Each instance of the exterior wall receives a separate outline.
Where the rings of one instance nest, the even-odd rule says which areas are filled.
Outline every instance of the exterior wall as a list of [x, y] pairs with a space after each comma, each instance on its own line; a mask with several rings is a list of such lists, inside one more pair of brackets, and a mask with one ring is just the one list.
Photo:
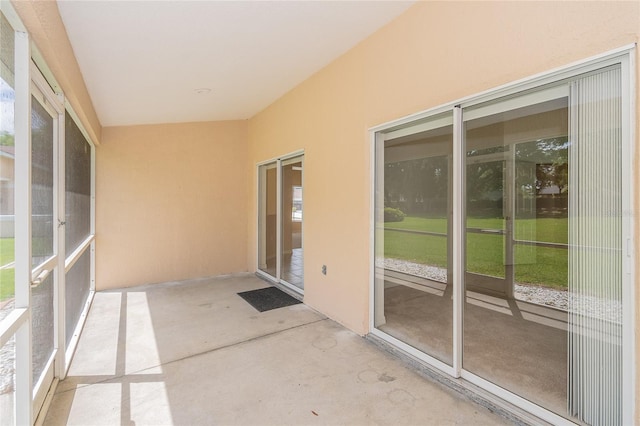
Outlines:
[[36, 45], [72, 107], [88, 133], [95, 143], [99, 145], [102, 127], [98, 119], [78, 65], [55, 1], [19, 1], [13, 0], [12, 5], [20, 17], [32, 40]]
[[97, 148], [96, 183], [97, 200], [96, 211], [96, 284], [97, 290], [247, 271], [246, 250], [247, 195], [248, 179], [245, 167], [247, 155], [246, 137], [246, 121], [195, 123], [103, 128], [103, 144]]
[[[305, 302], [362, 335], [368, 331], [371, 238], [370, 234], [371, 144], [367, 128], [455, 100], [636, 42], [640, 34], [640, 2], [419, 2], [393, 22], [377, 32], [250, 120], [248, 172], [251, 176], [248, 264], [253, 271], [256, 264], [256, 163], [299, 149], [305, 149], [305, 269]], [[323, 263], [327, 265], [327, 276], [320, 274]]]

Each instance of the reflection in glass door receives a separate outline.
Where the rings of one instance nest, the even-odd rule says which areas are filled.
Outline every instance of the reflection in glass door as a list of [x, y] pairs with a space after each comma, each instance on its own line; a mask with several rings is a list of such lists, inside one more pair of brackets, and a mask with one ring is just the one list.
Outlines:
[[470, 101], [469, 106], [451, 106], [452, 114], [435, 113], [430, 116], [385, 127], [375, 132], [375, 243], [372, 333], [444, 372], [469, 381], [554, 424], [567, 421], [595, 425], [632, 424], [634, 344], [632, 259], [633, 221], [630, 150], [632, 146], [625, 120], [630, 106], [622, 63], [614, 63], [562, 80], [489, 100]]
[[[563, 96], [505, 112], [484, 115], [481, 108], [467, 110], [470, 120], [465, 121], [466, 162], [466, 255], [463, 368], [561, 415], [567, 411], [567, 244], [568, 232], [566, 172], [568, 168], [568, 90]], [[493, 104], [485, 108], [491, 112], [501, 109]]]
[[451, 112], [411, 127], [389, 132], [376, 145], [376, 162], [384, 171], [376, 185], [376, 244], [375, 301], [377, 313], [375, 324], [380, 330], [450, 366], [453, 362], [453, 317], [451, 260], [452, 238], [451, 227], [452, 201], [451, 168], [453, 141], [453, 118]]
[[53, 109], [52, 94], [47, 98], [34, 83], [32, 89], [33, 95], [31, 99], [32, 182], [31, 187], [32, 213], [31, 219], [32, 241], [32, 274], [31, 283], [32, 317], [32, 353], [34, 414], [39, 412], [54, 376], [54, 368], [57, 345], [55, 339], [55, 313], [55, 287], [57, 283], [58, 251], [57, 194], [58, 186], [57, 145], [59, 124], [58, 119], [59, 112]]
[[262, 271], [273, 277], [277, 277], [277, 164], [275, 163], [259, 166], [259, 212], [258, 235], [259, 235], [258, 268]]
[[259, 183], [258, 204], [258, 272], [265, 277], [280, 283], [299, 293], [304, 289], [303, 270], [303, 156], [299, 155], [278, 160], [258, 166]]
[[281, 188], [282, 200], [282, 210], [281, 265], [281, 279], [303, 290], [303, 237], [302, 233], [303, 213], [303, 191], [302, 184], [303, 162], [301, 156], [282, 161], [282, 184]]

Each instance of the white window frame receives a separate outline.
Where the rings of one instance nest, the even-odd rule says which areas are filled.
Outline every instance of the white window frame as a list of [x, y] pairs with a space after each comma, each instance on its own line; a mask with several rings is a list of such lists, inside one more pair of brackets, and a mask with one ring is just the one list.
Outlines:
[[[369, 334], [388, 342], [414, 358], [455, 378], [461, 378], [546, 421], [556, 424], [574, 424], [568, 420], [480, 377], [462, 368], [462, 280], [464, 276], [464, 255], [461, 244], [457, 244], [453, 251], [453, 342], [454, 358], [452, 367], [418, 350], [375, 327], [375, 292], [375, 234], [376, 220], [375, 213], [377, 168], [376, 141], [384, 140], [384, 135], [402, 135], [407, 132], [413, 133], [413, 127], [421, 121], [448, 111], [454, 111], [453, 167], [453, 204], [454, 208], [453, 241], [464, 241], [464, 189], [463, 120], [462, 113], [463, 109], [563, 81], [578, 75], [616, 64], [621, 64], [623, 105], [622, 136], [624, 167], [623, 176], [634, 176], [636, 109], [635, 101], [636, 45], [632, 44], [572, 64], [520, 80], [370, 128], [368, 144], [370, 155], [371, 186], [370, 191], [370, 255]], [[636, 350], [635, 325], [636, 313], [635, 268], [634, 255], [636, 246], [634, 224], [634, 179], [623, 179], [623, 233], [626, 247], [623, 284], [623, 382], [622, 386], [623, 404], [623, 424], [634, 424], [636, 416]], [[542, 90], [542, 96], [553, 96], [553, 89]]]

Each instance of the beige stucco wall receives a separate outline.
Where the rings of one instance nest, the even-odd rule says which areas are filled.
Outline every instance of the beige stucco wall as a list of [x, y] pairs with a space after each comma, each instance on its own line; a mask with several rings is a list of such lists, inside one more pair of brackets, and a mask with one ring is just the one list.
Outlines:
[[96, 212], [96, 281], [98, 289], [105, 289], [247, 271], [247, 198], [248, 178], [245, 167], [247, 155], [247, 121], [195, 123], [103, 128], [103, 143], [97, 148], [96, 183], [97, 201]]
[[[640, 2], [419, 2], [398, 18], [251, 119], [249, 125], [250, 216], [248, 224], [250, 268], [255, 269], [256, 235], [256, 163], [298, 149], [305, 149], [305, 224], [305, 302], [359, 333], [367, 333], [370, 274], [370, 199], [371, 181], [369, 128], [376, 125], [605, 52], [637, 41], [640, 34]], [[321, 274], [321, 264], [327, 264], [327, 276]]]
[[[66, 95], [93, 138], [104, 141], [97, 151], [97, 286], [102, 289], [256, 269], [256, 163], [299, 149], [305, 149], [304, 185], [305, 302], [361, 334], [368, 331], [370, 223], [370, 145], [367, 128], [397, 118], [638, 41], [640, 34], [640, 2], [421, 2], [247, 122], [198, 123], [101, 129], [54, 1], [12, 2]], [[636, 155], [636, 182], [640, 186], [640, 156]], [[640, 135], [640, 120], [636, 115], [636, 134]], [[326, 277], [319, 270], [324, 263], [328, 268]], [[640, 250], [636, 250], [636, 264], [640, 266]], [[640, 197], [636, 197], [636, 211], [640, 211]], [[635, 81], [640, 88], [640, 66]], [[640, 307], [640, 290], [635, 304]]]

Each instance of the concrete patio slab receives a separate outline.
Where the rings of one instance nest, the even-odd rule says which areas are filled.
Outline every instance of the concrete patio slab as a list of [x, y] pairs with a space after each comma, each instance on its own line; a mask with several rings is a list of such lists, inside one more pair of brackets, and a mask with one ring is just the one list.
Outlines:
[[45, 420], [46, 425], [79, 424], [193, 425], [228, 424], [248, 425], [319, 424], [462, 424], [484, 425], [505, 424], [506, 420], [441, 385], [428, 380], [370, 342], [301, 304], [259, 313], [235, 293], [269, 285], [253, 276], [236, 276], [141, 287], [97, 294], [67, 379], [59, 384]]

